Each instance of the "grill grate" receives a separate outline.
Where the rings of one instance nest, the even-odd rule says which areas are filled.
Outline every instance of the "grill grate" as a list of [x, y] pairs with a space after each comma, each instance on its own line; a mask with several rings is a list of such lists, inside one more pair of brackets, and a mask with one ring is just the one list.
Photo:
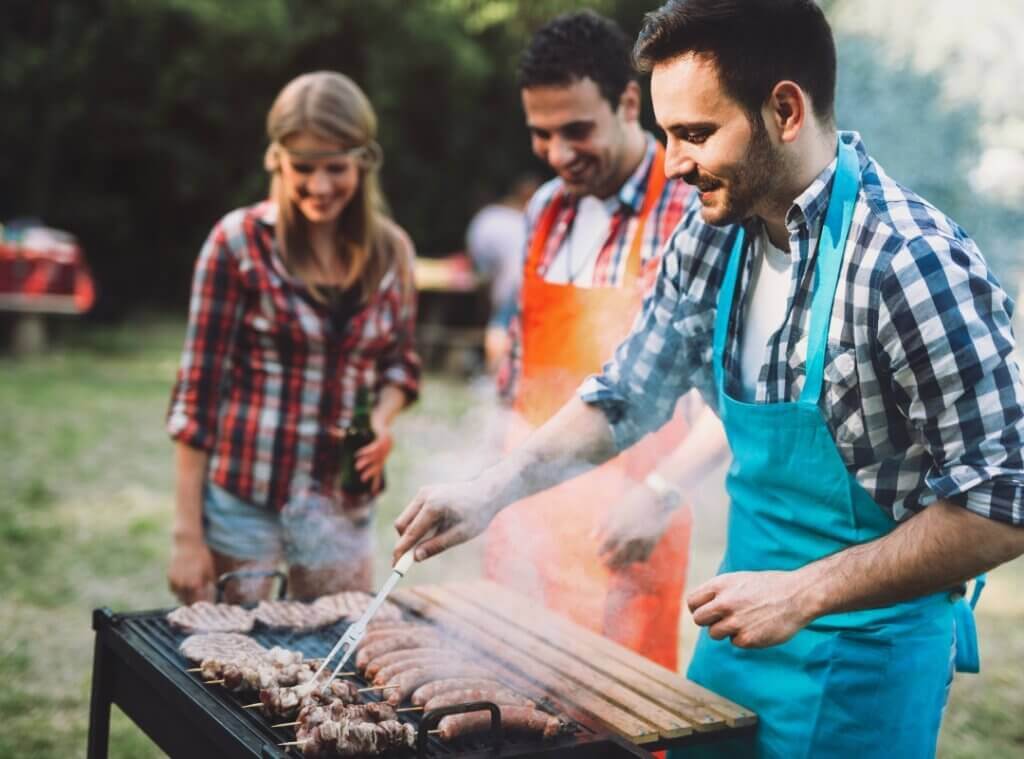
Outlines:
[[[118, 623], [126, 629], [135, 632], [174, 666], [187, 676], [202, 682], [199, 673], [185, 673], [192, 664], [179, 652], [179, 645], [188, 636], [169, 625], [165, 618], [165, 610], [117, 615]], [[270, 629], [258, 623], [248, 635], [265, 647], [279, 646], [301, 652], [308, 658], [318, 658], [326, 655], [348, 626], [344, 621], [309, 632]], [[540, 754], [559, 755], [559, 750], [585, 743], [604, 740], [604, 736], [577, 721], [573, 723], [576, 732], [544, 740], [505, 733], [501, 754], [526, 755], [525, 748]], [[225, 708], [242, 714], [250, 727], [277, 743], [294, 740], [294, 732], [289, 728], [271, 728], [271, 723], [259, 709], [246, 710], [239, 707], [247, 701], [223, 688], [211, 685], [208, 690]], [[469, 756], [493, 751], [484, 741], [468, 737], [447, 743], [432, 736], [427, 739], [429, 757], [454, 756]], [[399, 718], [418, 727], [423, 718], [422, 713], [401, 713]], [[363, 686], [370, 685], [361, 675], [352, 678]], [[361, 694], [368, 700], [380, 700], [376, 694]], [[288, 755], [301, 756], [300, 752], [292, 747]], [[542, 702], [539, 708], [547, 706]]]

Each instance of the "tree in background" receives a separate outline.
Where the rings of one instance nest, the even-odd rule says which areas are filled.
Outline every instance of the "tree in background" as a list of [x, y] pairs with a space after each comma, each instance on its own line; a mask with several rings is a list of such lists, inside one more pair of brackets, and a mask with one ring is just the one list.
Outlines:
[[[461, 247], [465, 225], [478, 203], [525, 169], [540, 169], [531, 156], [514, 79], [516, 58], [530, 33], [556, 13], [582, 6], [569, 0], [245, 0], [6, 0], [0, 34], [0, 95], [4, 116], [0, 121], [0, 219], [32, 214], [80, 236], [101, 287], [101, 314], [118, 314], [140, 305], [164, 304], [183, 310], [192, 266], [206, 230], [228, 209], [255, 201], [265, 194], [263, 118], [276, 91], [293, 76], [310, 69], [337, 69], [353, 77], [368, 93], [380, 115], [384, 186], [396, 217], [411, 232], [422, 254], [444, 253]], [[921, 18], [940, 19], [956, 5], [950, 0], [924, 5], [922, 0], [833, 0], [823, 3], [836, 26], [840, 50], [840, 125], [857, 129], [895, 177], [943, 207], [977, 237], [1002, 272], [1013, 258], [1010, 244], [1024, 229], [1018, 214], [969, 183], [994, 135], [1022, 122], [1019, 104], [998, 110], [999, 94], [1022, 80], [1013, 67], [995, 67], [964, 30], [1006, 25], [1006, 17], [992, 12], [958, 20], [948, 40], [920, 33]], [[966, 59], [987, 61], [980, 77], [985, 99], [948, 100], [944, 56], [961, 69]], [[615, 18], [632, 35], [658, 1], [594, 0], [586, 5]], [[890, 50], [928, 50], [957, 51], [923, 58], [935, 66], [911, 65]], [[919, 7], [916, 15], [895, 10], [908, 5]]]

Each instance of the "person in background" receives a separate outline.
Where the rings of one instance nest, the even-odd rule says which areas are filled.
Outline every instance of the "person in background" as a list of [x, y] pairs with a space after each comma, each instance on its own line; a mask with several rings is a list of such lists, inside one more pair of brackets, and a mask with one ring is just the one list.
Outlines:
[[[374, 112], [364, 93], [347, 76], [327, 71], [302, 75], [282, 89], [268, 115], [265, 166], [272, 180], [269, 200], [228, 213], [211, 231], [196, 264], [185, 344], [168, 414], [167, 429], [176, 443], [176, 507], [169, 588], [185, 603], [212, 598], [215, 577], [236, 570], [269, 570], [286, 561], [292, 595], [301, 598], [371, 586], [374, 497], [381, 487], [384, 463], [392, 446], [391, 421], [418, 393], [420, 363], [414, 348], [415, 292], [412, 283], [413, 246], [407, 235], [385, 215], [377, 176], [382, 157]], [[376, 397], [370, 420], [377, 439], [359, 450], [356, 465], [371, 493], [353, 497], [340, 484], [342, 434], [352, 418], [357, 396], [368, 390]], [[241, 602], [268, 595], [270, 582], [228, 583], [228, 601]]]
[[[662, 247], [680, 219], [690, 187], [665, 181], [663, 147], [639, 125], [641, 94], [631, 66], [629, 41], [617, 24], [588, 10], [556, 17], [536, 33], [520, 58], [518, 78], [533, 152], [558, 174], [530, 199], [520, 309], [512, 324], [513, 351], [502, 390], [514, 407], [512, 445], [549, 419], [587, 375], [598, 371], [638, 313], [644, 291], [656, 275]], [[586, 476], [508, 508], [487, 531], [484, 553], [484, 575], [539, 600], [576, 621], [673, 669], [677, 662], [679, 616], [688, 555], [691, 516], [675, 491], [645, 479], [658, 459], [681, 442], [687, 427], [682, 408], [672, 423], [638, 447]], [[627, 492], [657, 503], [661, 512], [678, 506], [644, 561], [609, 563], [601, 556], [602, 528]]]
[[969, 580], [1024, 553], [1024, 384], [1013, 352], [1012, 303], [967, 232], [940, 210], [887, 175], [856, 132], [838, 130], [835, 118], [836, 49], [827, 20], [815, 0], [672, 0], [648, 16], [635, 48], [637, 62], [652, 72], [651, 93], [658, 122], [667, 134], [666, 172], [698, 188], [667, 250], [640, 319], [606, 366], [520, 448], [470, 482], [422, 488], [397, 521], [396, 557], [414, 546], [420, 560], [478, 534], [500, 508], [603, 461], [667, 422], [678, 397], [696, 387], [722, 417], [734, 460], [727, 483], [731, 503], [726, 550], [719, 575], [692, 591], [686, 601], [701, 632], [687, 677], [758, 714], [756, 737], [685, 750], [685, 757], [933, 757], [953, 671], [978, 672], [979, 656], [973, 610], [981, 583], [966, 597]]
[[494, 372], [509, 350], [509, 324], [516, 309], [522, 275], [522, 258], [525, 245], [526, 225], [524, 209], [540, 183], [531, 175], [524, 175], [516, 180], [511, 190], [499, 201], [485, 205], [471, 219], [466, 232], [466, 247], [475, 267], [490, 283], [491, 313], [485, 336], [485, 362], [489, 371]]

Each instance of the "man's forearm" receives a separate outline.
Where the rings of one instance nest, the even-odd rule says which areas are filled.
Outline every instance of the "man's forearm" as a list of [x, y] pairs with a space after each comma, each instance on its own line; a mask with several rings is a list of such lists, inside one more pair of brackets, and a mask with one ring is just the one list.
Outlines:
[[547, 489], [589, 470], [613, 457], [616, 453], [610, 428], [604, 413], [574, 397], [550, 419], [500, 462], [480, 475], [480, 482], [490, 490], [490, 497], [503, 506]]
[[1024, 529], [992, 521], [949, 502], [939, 501], [908, 520], [885, 537], [841, 551], [798, 570], [801, 579], [800, 590], [814, 618], [832, 613], [884, 606], [951, 588], [1024, 553]]

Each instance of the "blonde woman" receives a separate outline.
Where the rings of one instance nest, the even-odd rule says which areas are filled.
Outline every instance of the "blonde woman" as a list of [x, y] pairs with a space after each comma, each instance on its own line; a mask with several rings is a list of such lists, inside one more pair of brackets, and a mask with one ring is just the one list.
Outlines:
[[[373, 497], [352, 497], [339, 489], [340, 431], [350, 421], [358, 389], [369, 388], [377, 399], [370, 418], [377, 439], [357, 452], [357, 469], [375, 494], [380, 491], [384, 463], [392, 446], [391, 421], [417, 395], [420, 367], [413, 343], [415, 295], [411, 282], [412, 245], [406, 234], [384, 215], [377, 173], [382, 157], [373, 109], [360, 88], [341, 73], [317, 72], [297, 77], [281, 91], [268, 114], [265, 166], [271, 178], [270, 200], [230, 212], [213, 228], [196, 264], [185, 345], [166, 424], [176, 446], [176, 510], [168, 585], [183, 603], [212, 598], [215, 577], [227, 571], [273, 569], [286, 562], [292, 596], [299, 598], [371, 586]], [[228, 583], [227, 599], [237, 603], [267, 596], [270, 581]]]

